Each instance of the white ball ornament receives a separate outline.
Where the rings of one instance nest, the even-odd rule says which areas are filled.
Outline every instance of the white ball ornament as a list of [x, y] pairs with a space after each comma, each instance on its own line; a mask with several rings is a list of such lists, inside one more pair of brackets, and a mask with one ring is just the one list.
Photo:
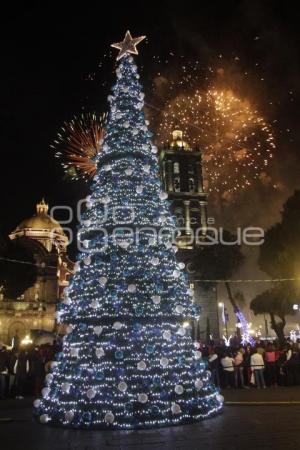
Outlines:
[[123, 326], [121, 322], [117, 321], [113, 324], [112, 328], [116, 330], [120, 330], [122, 327]]
[[164, 331], [163, 336], [164, 339], [166, 340], [170, 340], [172, 335], [171, 336], [171, 332], [168, 330], [166, 331]]
[[160, 262], [158, 257], [154, 257], [151, 259], [151, 263], [154, 267], [155, 266], [159, 265], [159, 261]]
[[66, 305], [70, 305], [71, 303], [71, 301], [69, 297], [65, 297], [62, 301], [62, 303]]
[[164, 357], [163, 356], [160, 360], [160, 365], [165, 368], [166, 367], [168, 366], [169, 362], [168, 358]]
[[39, 419], [40, 421], [40, 423], [45, 424], [50, 420], [50, 419], [49, 415], [45, 414], [41, 415]]
[[94, 332], [97, 336], [101, 335], [102, 331], [103, 331], [103, 327], [101, 326], [95, 326], [94, 328]]
[[67, 393], [71, 392], [70, 391], [71, 385], [69, 382], [64, 382], [63, 384], [62, 382], [61, 390], [62, 388], [62, 392]]
[[196, 341], [193, 343], [194, 347], [194, 348], [199, 349], [200, 347], [200, 343]]
[[99, 303], [98, 300], [94, 300], [96, 299], [92, 300], [91, 305], [91, 306], [93, 309], [97, 309], [99, 307]]
[[58, 366], [58, 362], [56, 361], [52, 361], [51, 364], [51, 370], [53, 370]]
[[85, 258], [84, 259], [84, 264], [88, 266], [89, 265], [91, 264], [91, 257], [89, 256]]
[[143, 144], [142, 147], [143, 150], [147, 151], [149, 148], [149, 144]]
[[136, 285], [134, 284], [129, 284], [127, 288], [128, 292], [133, 293], [137, 292], [136, 291]]
[[72, 411], [67, 411], [65, 414], [65, 419], [67, 422], [71, 422], [73, 420], [74, 416], [74, 412]]
[[181, 336], [185, 336], [186, 332], [186, 328], [182, 327], [179, 328], [177, 333]]
[[180, 271], [176, 269], [173, 271], [173, 274], [174, 278], [179, 278], [180, 276]]
[[151, 298], [154, 304], [159, 304], [161, 301], [161, 296], [159, 295], [153, 295]]
[[103, 168], [105, 172], [109, 172], [111, 170], [111, 166], [109, 164], [105, 164], [103, 167]]
[[108, 280], [109, 279], [105, 276], [101, 276], [103, 277], [100, 277], [99, 282], [101, 286], [105, 286]]
[[197, 390], [198, 390], [202, 389], [203, 385], [203, 381], [200, 379], [196, 379], [194, 383], [195, 386]]
[[50, 392], [50, 388], [46, 387], [44, 388], [43, 388], [41, 392], [43, 397], [44, 397], [44, 398], [48, 396]]
[[111, 412], [107, 412], [104, 417], [105, 422], [108, 424], [112, 424], [114, 421], [114, 414]]
[[102, 203], [105, 204], [111, 203], [110, 202], [110, 197], [108, 196], [104, 196], [102, 199]]
[[141, 194], [143, 191], [143, 186], [140, 185], [136, 187], [136, 193]]
[[91, 220], [88, 219], [84, 221], [84, 226], [89, 227], [91, 224]]
[[144, 393], [142, 393], [138, 395], [138, 401], [141, 403], [146, 403], [148, 400], [148, 395]]
[[151, 152], [154, 154], [155, 154], [159, 151], [158, 150], [156, 146], [152, 146], [151, 148]]
[[90, 398], [90, 400], [93, 399], [96, 395], [96, 391], [92, 388], [91, 388], [87, 390], [86, 394], [89, 400]]
[[71, 348], [70, 353], [71, 356], [74, 357], [78, 357], [79, 353], [79, 349], [77, 348]]
[[146, 118], [145, 123], [148, 127], [150, 125], [150, 121], [147, 119]]
[[135, 128], [132, 130], [132, 134], [135, 135], [137, 135], [139, 131], [137, 131], [139, 130]]
[[40, 406], [41, 402], [41, 400], [39, 399], [35, 399], [33, 403], [33, 405], [36, 409], [37, 408]]
[[159, 194], [159, 198], [162, 200], [164, 200], [168, 198], [168, 194], [166, 192], [162, 192]]
[[179, 404], [175, 403], [173, 403], [171, 407], [171, 410], [172, 414], [177, 415], [181, 413], [181, 409]]
[[185, 263], [181, 262], [178, 264], [178, 265], [180, 269], [184, 269], [185, 267]]
[[48, 384], [52, 382], [53, 379], [53, 375], [50, 373], [46, 375], [45, 379]]
[[108, 149], [109, 151], [109, 146], [106, 144], [105, 143], [102, 147], [102, 150], [106, 152]]
[[129, 248], [130, 243], [125, 241], [120, 241], [118, 244], [120, 247], [126, 250], [127, 250], [128, 246]]
[[175, 309], [175, 310], [178, 314], [182, 314], [184, 310], [184, 309], [182, 305], [177, 305]]
[[126, 391], [128, 387], [126, 383], [124, 382], [120, 382], [118, 385], [118, 390], [122, 392], [126, 392]]
[[104, 350], [101, 346], [101, 348], [97, 348], [95, 351], [96, 356], [99, 358], [104, 356], [105, 354]]
[[202, 358], [202, 352], [198, 350], [197, 349], [194, 353], [194, 355], [195, 359], [196, 359], [198, 360]]
[[149, 173], [150, 171], [150, 165], [146, 164], [143, 166], [143, 170], [145, 173]]
[[224, 403], [224, 396], [220, 395], [222, 394], [217, 394], [217, 396], [216, 397], [218, 401], [222, 404]]
[[137, 369], [143, 371], [141, 370], [145, 370], [147, 366], [145, 362], [146, 361], [139, 361], [137, 364]]
[[176, 394], [180, 395], [183, 394], [184, 390], [183, 386], [181, 385], [176, 385], [174, 389], [176, 393]]
[[125, 129], [129, 128], [130, 125], [129, 121], [125, 121], [123, 124], [123, 126]]
[[80, 266], [79, 262], [76, 262], [74, 266], [74, 271], [75, 273], [79, 271], [80, 271]]
[[128, 176], [132, 175], [133, 171], [131, 168], [127, 168], [125, 171], [125, 174]]

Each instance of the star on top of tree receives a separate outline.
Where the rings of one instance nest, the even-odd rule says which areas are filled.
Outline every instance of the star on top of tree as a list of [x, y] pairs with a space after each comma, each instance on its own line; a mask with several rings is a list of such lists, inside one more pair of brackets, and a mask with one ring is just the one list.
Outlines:
[[125, 35], [124, 40], [121, 42], [111, 44], [111, 47], [113, 47], [119, 50], [119, 53], [117, 57], [117, 60], [119, 60], [123, 57], [130, 53], [133, 54], [137, 55], [138, 53], [136, 46], [143, 40], [147, 37], [145, 36], [141, 36], [136, 38], [132, 38], [130, 31], [127, 31]]

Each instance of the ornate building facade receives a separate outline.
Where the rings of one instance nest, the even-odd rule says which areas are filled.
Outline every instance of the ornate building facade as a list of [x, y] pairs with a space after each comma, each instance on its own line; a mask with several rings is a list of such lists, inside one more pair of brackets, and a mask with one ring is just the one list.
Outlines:
[[177, 239], [178, 250], [178, 258], [185, 262], [189, 275], [190, 285], [194, 288], [196, 301], [201, 308], [201, 315], [198, 321], [194, 326], [194, 333], [196, 338], [205, 339], [207, 335], [212, 335], [213, 338], [219, 338], [219, 324], [217, 294], [217, 290], [215, 284], [209, 284], [199, 281], [199, 275], [195, 272], [189, 270], [192, 255], [196, 245], [201, 245], [201, 240], [206, 235], [207, 221], [207, 195], [204, 191], [203, 182], [201, 151], [197, 148], [191, 148], [188, 143], [184, 141], [182, 133], [179, 129], [175, 129], [173, 133], [170, 145], [160, 149], [160, 155], [161, 175], [164, 186], [172, 205], [172, 209], [174, 213], [180, 233]]
[[68, 239], [59, 223], [48, 214], [48, 206], [43, 199], [36, 207], [36, 214], [20, 223], [16, 229], [9, 236], [11, 240], [18, 239], [21, 245], [27, 247], [32, 254], [37, 267], [37, 278], [35, 284], [24, 292], [17, 300], [8, 299], [1, 297], [0, 304], [0, 341], [10, 344], [12, 337], [17, 334], [21, 339], [26, 335], [42, 335], [46, 333], [52, 333], [55, 329], [55, 310], [57, 301], [62, 297], [64, 287], [68, 285], [68, 281], [73, 269], [73, 263], [68, 259], [66, 251], [68, 243]]

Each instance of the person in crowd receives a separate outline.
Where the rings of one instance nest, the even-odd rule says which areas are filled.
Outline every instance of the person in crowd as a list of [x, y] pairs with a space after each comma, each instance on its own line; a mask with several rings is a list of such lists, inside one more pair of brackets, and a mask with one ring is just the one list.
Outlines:
[[0, 345], [0, 399], [4, 399], [6, 396], [7, 389], [8, 369], [8, 353], [5, 346], [1, 344]]
[[224, 386], [225, 388], [229, 388], [234, 387], [234, 359], [230, 353], [226, 352], [222, 358], [221, 363], [223, 370]]
[[251, 369], [254, 374], [255, 383], [257, 388], [266, 388], [266, 386], [264, 376], [264, 367], [265, 369], [264, 361], [262, 356], [258, 351], [256, 348], [251, 356], [250, 361]]
[[220, 369], [219, 364], [219, 358], [214, 348], [212, 348], [208, 357], [208, 363], [209, 371], [210, 369], [212, 375], [211, 376], [212, 381], [218, 388], [220, 385], [220, 377], [219, 373]]
[[235, 380], [235, 386], [237, 389], [240, 385], [243, 388], [247, 388], [249, 387], [245, 385], [244, 372], [244, 357], [245, 351], [243, 347], [240, 347], [236, 353], [234, 360], [235, 372], [234, 370]]
[[15, 374], [15, 389], [16, 399], [23, 399], [26, 391], [26, 383], [28, 380], [28, 375], [30, 368], [29, 356], [27, 351], [21, 350], [17, 355], [13, 369], [13, 373]]
[[296, 344], [292, 344], [294, 345], [288, 345], [288, 347], [286, 351], [286, 360], [283, 364], [283, 370], [285, 377], [284, 383], [286, 386], [290, 386], [299, 384], [299, 352]]
[[277, 361], [278, 357], [277, 356], [275, 347], [273, 343], [269, 343], [266, 348], [264, 355], [265, 362], [266, 366], [265, 377], [266, 375], [266, 382], [267, 386], [272, 386], [276, 387], [278, 386], [277, 381]]
[[30, 374], [33, 380], [33, 392], [35, 396], [39, 396], [41, 392], [43, 385], [45, 374], [45, 367], [44, 362], [38, 348], [35, 348], [32, 353], [31, 356], [30, 370]]
[[12, 345], [11, 343], [12, 349], [12, 350], [16, 352], [17, 351], [18, 351], [20, 347], [20, 342], [19, 331], [17, 328], [16, 331], [12, 339]]

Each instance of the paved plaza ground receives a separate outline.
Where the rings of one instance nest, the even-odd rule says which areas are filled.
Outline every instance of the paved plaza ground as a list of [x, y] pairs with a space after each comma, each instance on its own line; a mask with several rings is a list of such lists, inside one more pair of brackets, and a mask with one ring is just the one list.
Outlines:
[[93, 431], [65, 430], [36, 424], [32, 419], [32, 403], [30, 399], [0, 401], [0, 448], [4, 450], [99, 450], [105, 449], [118, 450], [168, 449], [234, 450], [298, 450], [300, 446], [300, 387], [259, 390], [233, 390], [224, 392], [226, 403], [223, 414], [206, 421], [189, 425], [153, 430], [129, 431], [124, 432], [112, 431]]

